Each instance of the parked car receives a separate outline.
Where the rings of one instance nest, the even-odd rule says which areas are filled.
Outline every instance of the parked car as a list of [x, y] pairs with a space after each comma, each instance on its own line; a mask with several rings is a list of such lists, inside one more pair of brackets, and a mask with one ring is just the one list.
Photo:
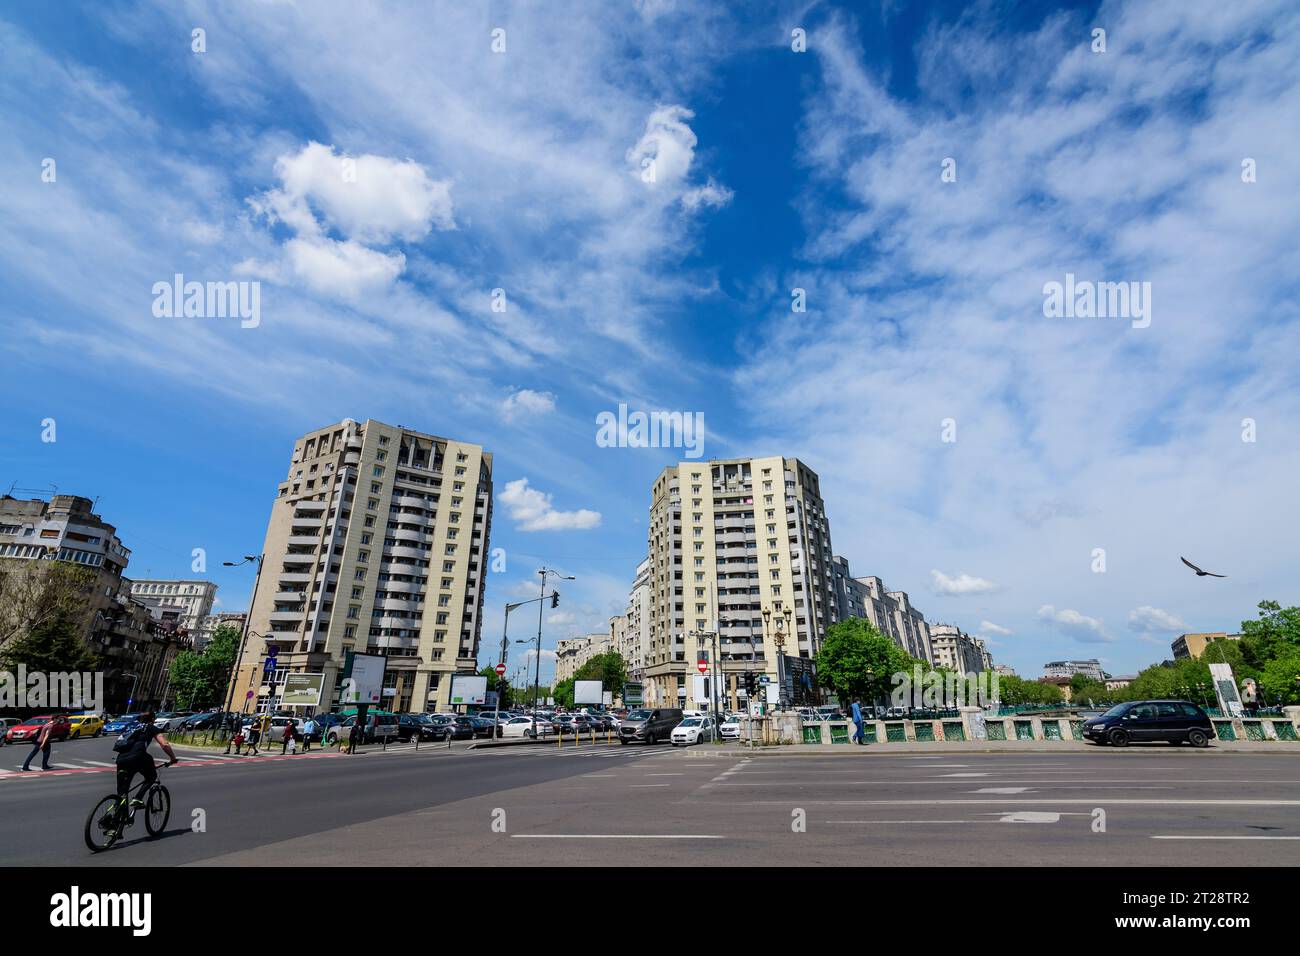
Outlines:
[[430, 716], [430, 721], [434, 728], [436, 735], [434, 739], [447, 740], [471, 739], [475, 736], [472, 724], [457, 722], [457, 715], [436, 714]]
[[179, 721], [175, 729], [187, 732], [201, 730], [210, 730], [215, 729], [220, 725], [225, 714], [218, 710], [211, 710], [190, 715]]
[[55, 741], [66, 739], [71, 731], [71, 724], [67, 718], [57, 715], [41, 715], [29, 718], [14, 726], [6, 732], [6, 742], [11, 744], [20, 743], [30, 743], [38, 738], [46, 724], [53, 723], [50, 740]]
[[436, 726], [426, 719], [425, 715], [405, 714], [398, 715], [399, 727], [398, 738], [405, 743], [417, 739], [422, 740], [435, 740], [441, 736]]
[[741, 730], [741, 715], [731, 715], [719, 726], [719, 734], [722, 739], [739, 739]]
[[520, 716], [505, 722], [501, 729], [501, 736], [506, 738], [517, 737], [538, 737], [556, 734], [556, 729], [552, 723], [538, 718], [535, 723], [533, 718]]
[[105, 724], [102, 718], [95, 714], [82, 714], [69, 717], [71, 728], [68, 739], [77, 739], [89, 737], [98, 737], [103, 733]]
[[716, 739], [714, 720], [710, 717], [688, 717], [682, 721], [671, 732], [670, 741], [673, 746], [698, 744]]
[[1213, 722], [1201, 708], [1191, 702], [1176, 700], [1147, 700], [1122, 703], [1110, 709], [1101, 716], [1084, 721], [1085, 738], [1096, 743], [1122, 747], [1132, 743], [1157, 742], [1161, 741], [1179, 745], [1186, 742], [1196, 747], [1205, 747], [1216, 736]]
[[[372, 714], [367, 715], [362, 741], [366, 743], [399, 738], [400, 726], [397, 715], [386, 713]], [[340, 742], [346, 742], [356, 721], [356, 713], [345, 716], [339, 723], [330, 727], [325, 734], [325, 742], [333, 746]]]
[[474, 728], [475, 737], [495, 738], [494, 737], [500, 736], [498, 724], [490, 718], [476, 717], [469, 717], [468, 719]]
[[156, 714], [154, 726], [164, 732], [180, 729], [180, 724], [187, 718], [193, 715], [193, 711], [169, 711]]
[[109, 718], [105, 725], [104, 730], [105, 734], [121, 734], [140, 721], [141, 712], [135, 712]]
[[681, 709], [673, 708], [642, 708], [632, 710], [621, 724], [619, 730], [619, 743], [641, 742], [653, 744], [670, 738], [672, 731], [682, 719], [683, 713]]
[[0, 717], [0, 746], [4, 745], [9, 730], [21, 723], [20, 718], [4, 717]]

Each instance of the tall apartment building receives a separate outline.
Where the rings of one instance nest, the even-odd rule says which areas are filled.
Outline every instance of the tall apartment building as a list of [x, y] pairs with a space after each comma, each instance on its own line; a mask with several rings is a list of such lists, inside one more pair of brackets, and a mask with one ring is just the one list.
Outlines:
[[202, 580], [132, 580], [131, 585], [131, 597], [153, 608], [174, 608], [180, 611], [180, 625], [193, 637], [197, 638], [202, 631], [204, 619], [210, 615], [218, 588], [215, 583]]
[[908, 594], [902, 591], [888, 591], [882, 579], [875, 576], [853, 578], [846, 559], [836, 555], [831, 562], [832, 583], [835, 596], [836, 621], [859, 617], [870, 622], [883, 634], [892, 638], [899, 647], [914, 658], [935, 663], [931, 642], [930, 629], [922, 613], [911, 604]]
[[575, 677], [577, 671], [592, 658], [616, 649], [612, 629], [608, 632], [598, 632], [575, 638], [558, 641], [556, 651], [556, 683]]
[[648, 557], [638, 564], [633, 585], [629, 593], [628, 606], [624, 616], [625, 622], [622, 626], [622, 640], [619, 646], [620, 653], [626, 662], [629, 680], [640, 682], [643, 678], [650, 642], [651, 578], [651, 562]]
[[816, 655], [827, 625], [834, 620], [835, 599], [830, 571], [831, 541], [817, 475], [796, 458], [772, 457], [685, 462], [666, 468], [653, 483], [648, 538], [650, 608], [649, 639], [644, 668], [646, 702], [705, 709], [712, 694], [696, 669], [699, 659], [713, 659], [716, 650], [722, 674], [722, 695], [730, 708], [739, 706], [737, 691], [746, 671], [778, 679], [778, 654], [806, 658]]
[[492, 456], [480, 446], [369, 420], [362, 423], [349, 419], [305, 434], [295, 442], [287, 478], [279, 485], [268, 525], [256, 598], [250, 610], [248, 644], [234, 690], [237, 705], [251, 689], [261, 709], [269, 704], [269, 687], [262, 682], [263, 662], [269, 646], [277, 647], [277, 684], [287, 672], [324, 673], [323, 709], [337, 702], [347, 651], [386, 656], [385, 706], [400, 711], [431, 711], [449, 708], [451, 674], [476, 672], [492, 506]]
[[1183, 634], [1174, 640], [1171, 645], [1175, 660], [1189, 658], [1200, 659], [1205, 653], [1208, 647], [1215, 641], [1239, 641], [1242, 634], [1229, 634], [1225, 632], [1201, 632]]
[[988, 653], [982, 641], [967, 634], [955, 625], [945, 624], [935, 624], [928, 627], [933, 655], [932, 663], [937, 667], [942, 667], [962, 673], [979, 673], [989, 668], [986, 663]]
[[201, 622], [199, 631], [194, 639], [195, 647], [198, 651], [205, 648], [211, 641], [217, 629], [223, 626], [230, 626], [235, 628], [242, 634], [244, 630], [247, 616], [245, 612], [221, 612], [214, 614], [208, 614]]

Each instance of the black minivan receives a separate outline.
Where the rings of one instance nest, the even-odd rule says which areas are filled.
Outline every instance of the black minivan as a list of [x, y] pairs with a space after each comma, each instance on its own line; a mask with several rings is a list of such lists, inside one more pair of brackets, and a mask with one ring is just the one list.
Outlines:
[[620, 743], [624, 745], [632, 741], [638, 741], [653, 745], [660, 740], [669, 740], [672, 730], [683, 720], [683, 711], [679, 708], [639, 708], [632, 711], [620, 721], [619, 732]]
[[1120, 747], [1133, 743], [1164, 741], [1177, 745], [1186, 742], [1195, 747], [1206, 747], [1211, 739], [1216, 736], [1212, 721], [1201, 708], [1189, 702], [1172, 700], [1146, 700], [1121, 703], [1100, 716], [1084, 721], [1085, 739]]

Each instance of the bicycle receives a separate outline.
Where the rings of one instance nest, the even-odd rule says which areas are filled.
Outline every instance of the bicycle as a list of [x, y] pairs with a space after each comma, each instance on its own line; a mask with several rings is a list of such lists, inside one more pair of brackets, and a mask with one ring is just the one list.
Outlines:
[[[85, 842], [90, 850], [97, 853], [107, 850], [120, 839], [125, 830], [134, 823], [137, 808], [130, 807], [131, 793], [129, 788], [127, 793], [120, 797], [115, 793], [105, 796], [96, 805], [87, 818], [84, 829]], [[157, 777], [152, 784], [142, 781], [136, 790], [135, 799], [144, 799], [145, 827], [150, 837], [155, 837], [164, 831], [170, 816], [171, 805], [169, 792]], [[160, 763], [154, 766], [159, 772], [170, 764]]]

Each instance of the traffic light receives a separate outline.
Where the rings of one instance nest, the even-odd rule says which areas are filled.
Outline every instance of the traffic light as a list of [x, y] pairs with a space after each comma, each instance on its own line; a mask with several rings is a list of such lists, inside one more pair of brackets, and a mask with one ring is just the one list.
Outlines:
[[553, 591], [551, 598], [551, 607], [554, 608], [558, 607], [559, 601], [559, 595], [558, 591]]

